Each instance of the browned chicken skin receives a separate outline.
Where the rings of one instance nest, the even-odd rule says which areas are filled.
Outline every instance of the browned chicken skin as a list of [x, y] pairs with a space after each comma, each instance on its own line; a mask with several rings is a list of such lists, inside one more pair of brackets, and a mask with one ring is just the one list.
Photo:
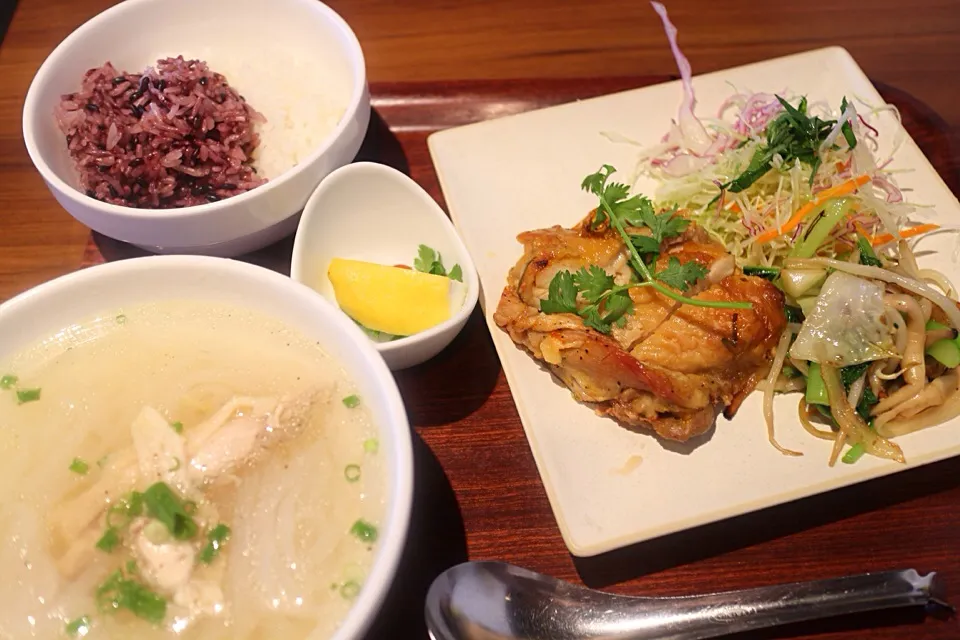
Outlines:
[[[570, 388], [576, 400], [593, 404], [598, 414], [611, 416], [627, 426], [649, 428], [666, 438], [683, 442], [708, 430], [720, 409], [729, 419], [766, 372], [785, 324], [783, 295], [765, 279], [742, 275], [722, 246], [710, 240], [702, 229], [691, 224], [682, 235], [664, 242], [656, 268], [663, 269], [671, 256], [683, 263], [695, 261], [708, 269], [708, 276], [684, 294], [699, 299], [752, 302], [753, 309], [722, 309], [679, 304], [648, 287], [629, 290], [635, 309], [607, 335], [584, 325], [580, 317], [571, 313], [546, 314], [539, 311], [539, 301], [547, 296], [548, 285], [557, 272], [595, 264], [613, 276], [618, 285], [630, 281], [628, 252], [616, 232], [606, 227], [591, 230], [592, 214], [573, 229], [555, 227], [521, 233], [518, 237], [526, 252], [511, 271], [493, 320]], [[632, 234], [648, 233], [646, 229], [629, 229]]]

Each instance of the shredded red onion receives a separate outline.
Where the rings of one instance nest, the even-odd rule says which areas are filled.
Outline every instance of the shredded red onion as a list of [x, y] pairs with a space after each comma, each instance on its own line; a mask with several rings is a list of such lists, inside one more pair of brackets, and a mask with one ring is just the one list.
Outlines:
[[884, 191], [886, 195], [886, 203], [898, 203], [903, 201], [903, 196], [901, 190], [886, 177], [879, 175], [874, 175], [871, 180], [872, 184]]
[[694, 113], [696, 102], [694, 91], [692, 85], [692, 70], [688, 60], [681, 51], [677, 42], [677, 29], [669, 19], [666, 8], [659, 1], [650, 3], [661, 19], [674, 57], [681, 75], [684, 92], [684, 98], [679, 111], [678, 124], [683, 137], [684, 146], [691, 152], [698, 155], [704, 154], [711, 145], [712, 139], [706, 129]]
[[872, 133], [874, 137], [879, 137], [879, 131], [868, 123], [862, 115], [857, 114], [859, 121]]

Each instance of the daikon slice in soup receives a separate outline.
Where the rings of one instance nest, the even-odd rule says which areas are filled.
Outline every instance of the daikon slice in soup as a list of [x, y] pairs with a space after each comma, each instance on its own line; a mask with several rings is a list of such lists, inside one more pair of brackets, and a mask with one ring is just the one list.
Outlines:
[[375, 554], [379, 526], [385, 516], [386, 468], [378, 450], [377, 429], [358, 391], [339, 365], [320, 346], [273, 319], [236, 307], [182, 300], [118, 309], [64, 329], [0, 362], [0, 580], [0, 638], [232, 638], [325, 638], [333, 634], [361, 589]]

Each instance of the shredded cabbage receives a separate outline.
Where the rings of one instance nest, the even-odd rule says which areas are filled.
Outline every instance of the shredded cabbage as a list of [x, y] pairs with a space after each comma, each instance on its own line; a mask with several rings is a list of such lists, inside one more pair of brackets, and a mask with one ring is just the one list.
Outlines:
[[836, 270], [827, 278], [789, 353], [792, 358], [843, 367], [888, 357], [894, 350], [889, 328], [884, 322], [884, 288], [877, 283]]
[[[677, 118], [660, 142], [641, 151], [635, 177], [651, 176], [659, 185], [652, 197], [659, 205], [686, 208], [691, 218], [730, 251], [740, 265], [779, 266], [814, 223], [819, 207], [797, 226], [769, 241], [759, 242], [754, 238], [765, 231], [778, 230], [804, 205], [816, 200], [819, 193], [857, 178], [868, 181], [847, 196], [853, 200], [852, 210], [821, 244], [815, 255], [834, 258], [854, 252], [858, 232], [869, 240], [886, 232], [896, 239], [917, 208], [906, 202], [886, 159], [879, 164], [874, 156], [878, 149], [879, 131], [867, 120], [881, 111], [896, 110], [889, 104], [876, 108], [852, 96], [841, 111], [821, 102], [810, 103], [807, 114], [837, 122], [818, 151], [820, 162], [813, 177], [811, 165], [774, 156], [772, 169], [741, 192], [721, 189], [748, 167], [757, 149], [766, 143], [767, 127], [785, 111], [775, 94], [737, 91], [722, 104], [714, 118], [699, 117], [693, 112], [696, 104], [690, 65], [677, 44], [677, 31], [660, 2], [650, 3], [661, 18], [682, 79], [683, 95]], [[841, 129], [848, 123], [857, 143], [851, 149]], [[798, 106], [801, 96], [780, 94], [793, 106]], [[621, 136], [611, 136], [615, 141], [638, 144]], [[854, 104], [855, 99], [864, 108], [862, 114]]]

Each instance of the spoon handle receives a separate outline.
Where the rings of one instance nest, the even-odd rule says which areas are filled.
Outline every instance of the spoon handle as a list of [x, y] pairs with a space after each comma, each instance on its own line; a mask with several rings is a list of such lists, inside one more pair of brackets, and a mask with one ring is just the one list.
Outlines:
[[[668, 599], [637, 599], [634, 611], [636, 627], [631, 631], [599, 636], [626, 640], [670, 639], [675, 640], [699, 640], [744, 631], [852, 613], [931, 603], [945, 604], [938, 596], [939, 582], [934, 572], [922, 577], [914, 570], [909, 570], [864, 574], [824, 580], [776, 585], [743, 590]], [[660, 614], [651, 617], [654, 609]]]

